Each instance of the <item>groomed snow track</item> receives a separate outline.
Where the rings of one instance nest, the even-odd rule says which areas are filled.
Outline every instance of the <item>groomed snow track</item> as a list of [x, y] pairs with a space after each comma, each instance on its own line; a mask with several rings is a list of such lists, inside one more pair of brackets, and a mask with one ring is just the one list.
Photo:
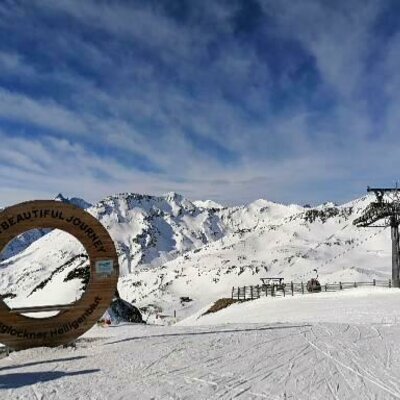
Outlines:
[[320, 323], [316, 324], [301, 323], [297, 324], [253, 324], [212, 327], [191, 327], [120, 326], [115, 328], [95, 328], [89, 336], [80, 339], [75, 348], [34, 349], [12, 354], [0, 362], [0, 393], [2, 398], [13, 399], [175, 399], [353, 399], [400, 399], [400, 358], [399, 347], [400, 325], [375, 324], [370, 326]]

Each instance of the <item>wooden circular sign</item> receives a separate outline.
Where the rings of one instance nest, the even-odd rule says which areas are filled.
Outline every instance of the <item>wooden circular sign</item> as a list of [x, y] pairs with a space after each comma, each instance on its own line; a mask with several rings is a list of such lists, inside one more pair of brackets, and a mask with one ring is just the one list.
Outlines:
[[[17, 236], [26, 231], [37, 228], [56, 228], [64, 231], [72, 235], [79, 240], [86, 250], [90, 261], [90, 279], [85, 292], [79, 300], [69, 305], [15, 309], [9, 309], [0, 296], [0, 342], [14, 349], [23, 349], [42, 346], [56, 346], [70, 343], [92, 327], [101, 317], [109, 306], [116, 290], [119, 270], [117, 253], [113, 241], [107, 231], [99, 221], [86, 211], [75, 206], [55, 201], [40, 200], [23, 203], [9, 207], [0, 212], [0, 253], [7, 244]], [[19, 314], [25, 313], [51, 310], [61, 310], [57, 315], [45, 318], [33, 318]]]

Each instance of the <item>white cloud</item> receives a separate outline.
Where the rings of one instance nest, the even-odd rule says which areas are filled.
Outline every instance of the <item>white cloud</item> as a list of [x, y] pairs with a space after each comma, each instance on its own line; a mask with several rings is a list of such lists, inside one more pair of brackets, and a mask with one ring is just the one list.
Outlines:
[[293, 2], [289, 0], [279, 1], [263, 1], [265, 11], [274, 15], [278, 24], [281, 34], [301, 42], [307, 51], [313, 55], [324, 82], [343, 96], [343, 100], [349, 99], [356, 94], [359, 85], [364, 76], [365, 58], [372, 40], [371, 30], [381, 4], [378, 0], [358, 1], [326, 2], [314, 0], [307, 0], [300, 2]]
[[[375, 128], [363, 90], [371, 73], [365, 73], [372, 26], [379, 2], [370, 1], [360, 8], [358, 3], [340, 4], [316, 1], [267, 1], [263, 2], [265, 12], [273, 19], [276, 39], [294, 39], [314, 58], [320, 80], [315, 87], [309, 88], [315, 103], [331, 95], [334, 104], [318, 111], [308, 104], [294, 88], [291, 93], [297, 101], [283, 103], [282, 109], [271, 111], [276, 88], [269, 66], [252, 47], [232, 37], [229, 20], [234, 10], [228, 3], [208, 2], [203, 11], [210, 20], [209, 30], [204, 31], [194, 24], [179, 24], [147, 6], [141, 8], [112, 3], [65, 1], [36, 2], [38, 13], [45, 6], [47, 12], [67, 15], [87, 30], [98, 29], [110, 35], [107, 43], [92, 41], [77, 31], [27, 26], [27, 30], [55, 60], [51, 68], [39, 68], [18, 52], [0, 52], [0, 72], [19, 75], [22, 80], [49, 88], [60, 87], [66, 92], [38, 96], [0, 87], [0, 118], [28, 125], [24, 131], [4, 127], [0, 152], [0, 181], [2, 202], [17, 201], [26, 195], [51, 197], [61, 191], [93, 201], [113, 192], [124, 191], [159, 193], [175, 190], [193, 198], [212, 198], [220, 202], [237, 203], [265, 196], [277, 200], [307, 202], [327, 200], [345, 200], [363, 191], [369, 178], [384, 181], [395, 179], [397, 160], [400, 80], [398, 68], [400, 41], [398, 36], [385, 46], [384, 59], [376, 69], [390, 103], [385, 110], [383, 130], [371, 140], [371, 134]], [[1, 25], [12, 25], [11, 12], [20, 22], [28, 17], [21, 6], [17, 11], [0, 7]], [[142, 171], [135, 167], [135, 156], [145, 157], [158, 173]], [[193, 132], [206, 143], [211, 140], [222, 149], [211, 151], [193, 142]], [[209, 47], [217, 40], [224, 41], [213, 59], [208, 54]], [[132, 164], [118, 158], [118, 153], [131, 154]], [[89, 70], [86, 74], [74, 66], [80, 62]], [[99, 154], [95, 150], [98, 143], [109, 150]], [[291, 78], [286, 73], [287, 85], [290, 91]], [[151, 55], [143, 56], [144, 49]]]

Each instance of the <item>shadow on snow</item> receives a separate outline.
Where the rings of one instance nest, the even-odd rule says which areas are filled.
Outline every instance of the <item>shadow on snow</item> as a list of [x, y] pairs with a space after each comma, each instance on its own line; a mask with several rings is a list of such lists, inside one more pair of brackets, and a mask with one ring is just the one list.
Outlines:
[[15, 389], [20, 388], [26, 386], [35, 384], [39, 382], [46, 382], [51, 381], [65, 377], [69, 377], [79, 375], [89, 374], [94, 373], [100, 371], [99, 369], [92, 369], [86, 370], [72, 372], [52, 371], [33, 372], [21, 373], [15, 373], [3, 375], [0, 376], [0, 389]]
[[[85, 356], [75, 356], [77, 357], [73, 357], [54, 359], [41, 361], [33, 362], [22, 364], [14, 365], [10, 365], [0, 368], [0, 372], [2, 371], [27, 367], [34, 366], [42, 364], [47, 364], [51, 363], [69, 361], [82, 359], [87, 357]], [[1, 380], [0, 383], [1, 385]]]

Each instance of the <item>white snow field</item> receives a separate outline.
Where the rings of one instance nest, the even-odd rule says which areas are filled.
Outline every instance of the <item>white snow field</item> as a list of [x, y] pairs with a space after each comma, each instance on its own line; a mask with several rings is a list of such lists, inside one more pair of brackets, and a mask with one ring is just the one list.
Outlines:
[[174, 326], [134, 325], [127, 324], [108, 328], [94, 327], [76, 343], [76, 347], [42, 348], [16, 352], [0, 360], [0, 399], [7, 399], [224, 399], [400, 399], [400, 291], [396, 289], [369, 288], [291, 297], [266, 298], [233, 305], [212, 315], [191, 317]]

